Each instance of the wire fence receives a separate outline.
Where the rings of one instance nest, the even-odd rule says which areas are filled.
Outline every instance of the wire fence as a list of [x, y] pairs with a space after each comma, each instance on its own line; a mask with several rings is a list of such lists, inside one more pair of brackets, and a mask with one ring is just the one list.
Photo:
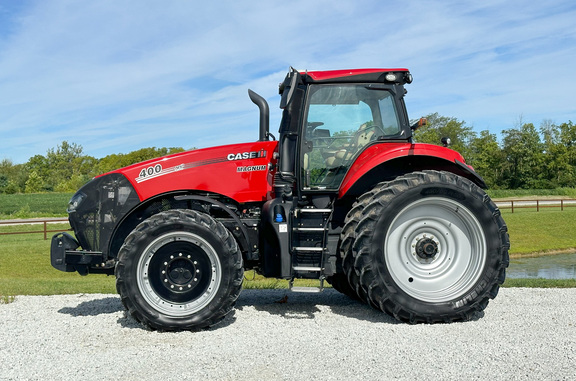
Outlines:
[[576, 199], [547, 199], [543, 200], [508, 200], [496, 201], [497, 206], [501, 209], [510, 209], [513, 214], [515, 210], [522, 209], [534, 209], [538, 212], [543, 209], [550, 208], [556, 208], [563, 212], [567, 208], [576, 207]]
[[33, 225], [35, 227], [39, 225], [38, 229], [17, 231], [0, 231], [0, 235], [28, 234], [34, 234], [43, 233], [44, 240], [48, 240], [48, 233], [53, 233], [60, 232], [64, 229], [49, 229], [50, 224], [59, 223], [68, 223], [68, 218], [63, 218], [61, 219], [40, 219], [18, 220], [10, 220], [0, 221], [0, 227], [5, 226]]

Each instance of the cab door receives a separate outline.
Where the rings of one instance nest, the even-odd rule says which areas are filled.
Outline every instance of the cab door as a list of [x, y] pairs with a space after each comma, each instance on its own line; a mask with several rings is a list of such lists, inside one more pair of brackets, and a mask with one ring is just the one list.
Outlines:
[[302, 191], [337, 191], [342, 180], [356, 158], [368, 145], [375, 144], [384, 140], [404, 138], [398, 116], [394, 94], [391, 87], [382, 87], [374, 88], [369, 84], [328, 84], [324, 85], [311, 85], [307, 95], [304, 124], [300, 150], [300, 182]]

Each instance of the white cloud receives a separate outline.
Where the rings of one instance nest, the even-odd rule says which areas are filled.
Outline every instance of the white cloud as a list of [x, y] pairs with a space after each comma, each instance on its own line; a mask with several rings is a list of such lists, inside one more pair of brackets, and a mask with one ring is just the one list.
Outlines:
[[205, 2], [105, 1], [80, 3], [64, 0], [56, 1], [32, 1], [17, 9], [0, 9], [0, 37], [0, 159], [6, 157], [20, 163], [66, 140], [83, 145], [85, 153], [101, 157], [114, 152], [126, 152], [146, 146], [204, 146], [252, 140], [257, 138], [258, 112], [245, 93], [251, 87], [270, 101], [273, 132], [279, 120], [277, 86], [290, 64], [300, 69], [332, 69], [362, 67], [408, 67], [416, 77], [406, 98], [412, 117], [432, 112], [465, 120], [479, 130], [511, 128], [509, 121], [523, 114], [525, 120], [536, 123], [545, 118], [563, 122], [574, 117], [572, 89], [576, 80], [571, 67], [576, 51], [576, 8], [570, 1], [554, 1], [546, 3], [495, 0], [472, 3], [436, 1], [388, 2], [369, 0], [345, 2], [299, 0], [291, 2], [254, 1], [247, 3], [231, 1]]

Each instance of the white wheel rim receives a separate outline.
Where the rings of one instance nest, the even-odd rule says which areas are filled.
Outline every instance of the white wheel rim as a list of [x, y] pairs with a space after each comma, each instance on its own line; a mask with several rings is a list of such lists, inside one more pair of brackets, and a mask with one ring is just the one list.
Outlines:
[[[222, 270], [220, 261], [214, 248], [205, 240], [201, 237], [195, 234], [187, 232], [174, 232], [160, 236], [147, 246], [138, 263], [137, 270], [137, 281], [138, 287], [145, 301], [154, 309], [168, 316], [177, 317], [181, 317], [188, 316], [201, 310], [209, 304], [214, 299], [220, 286]], [[156, 269], [151, 269], [150, 265], [156, 253], [163, 247], [168, 244], [176, 242], [181, 243], [188, 243], [201, 249], [209, 266], [204, 266], [203, 270], [207, 285], [203, 290], [202, 294], [192, 299], [184, 301], [175, 301], [162, 296], [158, 291], [158, 285], [155, 289], [153, 278], [158, 276], [155, 272]]]
[[[394, 219], [386, 236], [384, 251], [386, 264], [392, 278], [403, 291], [415, 298], [425, 302], [446, 302], [462, 296], [474, 286], [482, 274], [487, 256], [486, 241], [482, 227], [475, 216], [461, 204], [451, 199], [432, 197], [416, 201], [405, 207]], [[433, 253], [426, 255], [424, 248], [428, 248]]]

